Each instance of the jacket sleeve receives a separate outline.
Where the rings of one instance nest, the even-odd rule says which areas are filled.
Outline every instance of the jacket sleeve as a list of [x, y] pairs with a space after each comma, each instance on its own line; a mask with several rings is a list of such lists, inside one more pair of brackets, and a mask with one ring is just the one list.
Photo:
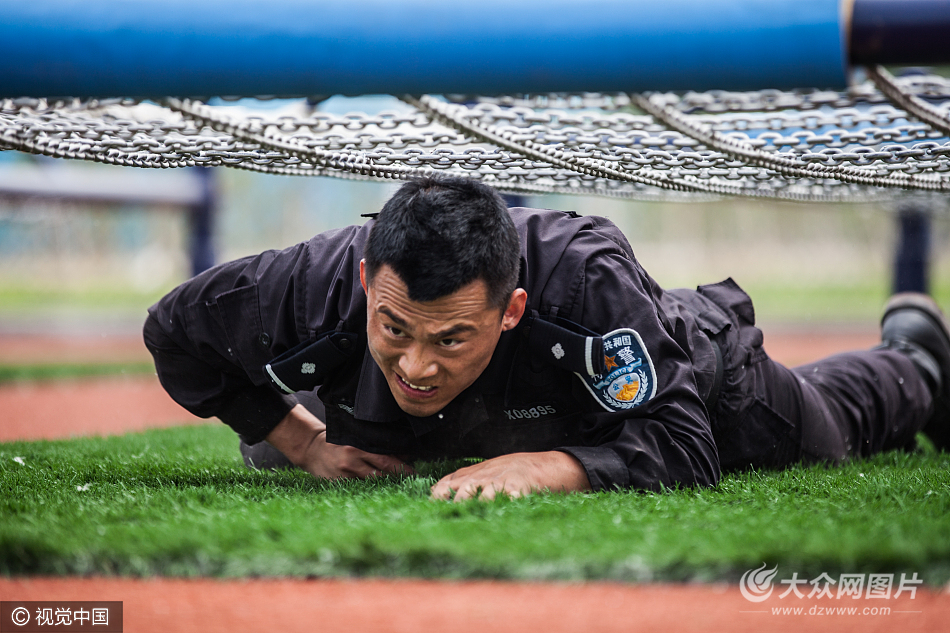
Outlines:
[[198, 417], [217, 416], [251, 444], [262, 441], [296, 403], [296, 398], [281, 393], [271, 386], [262, 366], [274, 356], [294, 345], [306, 332], [298, 324], [294, 309], [296, 272], [305, 266], [308, 251], [305, 243], [280, 252], [269, 251], [257, 256], [237, 260], [208, 270], [178, 287], [150, 308], [143, 332], [146, 345], [153, 356], [161, 384], [176, 402]]
[[655, 390], [636, 406], [625, 410], [607, 403], [583, 386], [577, 392], [598, 401], [584, 419], [584, 446], [561, 448], [582, 462], [594, 490], [618, 486], [654, 490], [664, 487], [716, 485], [719, 478], [718, 455], [705, 406], [699, 394], [689, 353], [689, 343], [684, 324], [665, 315], [659, 307], [662, 291], [637, 262], [619, 232], [605, 236], [596, 229], [579, 233], [574, 246], [591, 255], [580, 266], [573, 291], [576, 295], [570, 318], [603, 335], [619, 330], [634, 330], [642, 341], [655, 379]]

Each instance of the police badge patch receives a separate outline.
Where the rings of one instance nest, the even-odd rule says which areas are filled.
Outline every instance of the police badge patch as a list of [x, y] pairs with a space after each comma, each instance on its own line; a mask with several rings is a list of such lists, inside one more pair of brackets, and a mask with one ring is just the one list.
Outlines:
[[638, 333], [631, 329], [619, 329], [602, 336], [607, 373], [588, 376], [577, 374], [594, 397], [606, 410], [615, 412], [631, 409], [652, 398], [656, 390], [656, 376], [652, 361]]

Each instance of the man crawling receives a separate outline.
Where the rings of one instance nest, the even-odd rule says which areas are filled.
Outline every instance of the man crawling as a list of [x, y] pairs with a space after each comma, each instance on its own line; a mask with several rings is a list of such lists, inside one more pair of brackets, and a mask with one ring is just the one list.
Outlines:
[[912, 446], [921, 429], [941, 449], [950, 448], [950, 327], [934, 301], [923, 294], [896, 294], [884, 309], [881, 346], [789, 369], [767, 358], [749, 297], [731, 279], [692, 290], [663, 290], [640, 265], [624, 235], [606, 219], [548, 210], [509, 208], [491, 187], [460, 177], [432, 177], [407, 182], [367, 224], [326, 232], [295, 246], [221, 264], [175, 289], [150, 309], [143, 333], [164, 387], [179, 404], [200, 417], [216, 416], [239, 433], [246, 464], [252, 467], [296, 466], [320, 478], [363, 477], [411, 471], [414, 460], [461, 457], [486, 458], [445, 477], [432, 487], [433, 498], [460, 500], [537, 492], [715, 485], [724, 469], [785, 467], [794, 463], [834, 462]]

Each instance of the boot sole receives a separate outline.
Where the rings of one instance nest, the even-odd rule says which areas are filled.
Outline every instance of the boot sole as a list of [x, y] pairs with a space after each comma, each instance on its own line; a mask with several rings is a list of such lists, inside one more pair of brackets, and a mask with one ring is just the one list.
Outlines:
[[[928, 317], [941, 332], [948, 349], [950, 349], [950, 322], [933, 298], [926, 294], [910, 292], [896, 294], [889, 299], [885, 306], [884, 313], [881, 320], [882, 325], [890, 314], [899, 310], [914, 309]], [[922, 430], [931, 440], [938, 450], [950, 451], [950, 383], [950, 370], [947, 366], [947, 359], [936, 358], [941, 365], [941, 371], [945, 373], [944, 384], [939, 395], [934, 396], [934, 414]]]
[[900, 309], [916, 309], [929, 317], [942, 332], [945, 339], [950, 347], [950, 321], [933, 298], [925, 294], [913, 292], [904, 292], [893, 295], [885, 305], [884, 311], [881, 321], [882, 325], [890, 314]]

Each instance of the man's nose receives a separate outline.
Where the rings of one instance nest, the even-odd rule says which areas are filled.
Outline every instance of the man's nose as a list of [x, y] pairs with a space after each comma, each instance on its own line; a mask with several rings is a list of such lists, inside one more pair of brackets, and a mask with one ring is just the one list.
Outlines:
[[399, 359], [399, 365], [404, 377], [408, 381], [418, 385], [420, 382], [432, 377], [437, 373], [437, 366], [423, 346], [415, 345], [409, 348]]

